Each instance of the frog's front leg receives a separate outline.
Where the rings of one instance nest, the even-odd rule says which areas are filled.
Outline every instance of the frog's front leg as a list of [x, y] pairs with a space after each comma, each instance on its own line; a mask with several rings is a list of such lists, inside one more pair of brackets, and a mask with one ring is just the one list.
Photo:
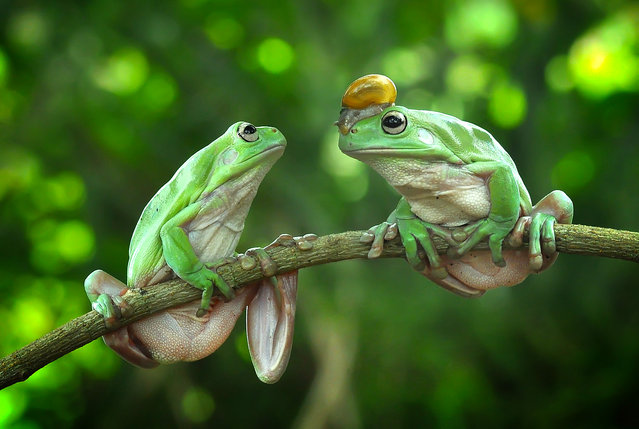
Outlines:
[[[107, 327], [113, 326], [127, 310], [126, 302], [121, 298], [128, 289], [126, 285], [102, 270], [96, 270], [87, 277], [84, 283], [85, 290], [92, 304], [92, 308], [105, 317], [105, 323]], [[143, 344], [130, 334], [129, 327], [126, 326], [103, 336], [104, 342], [126, 360], [138, 366], [145, 368], [152, 368], [158, 365]]]
[[[184, 227], [202, 210], [201, 204], [195, 203], [186, 207], [163, 225], [160, 231], [160, 237], [162, 241], [163, 254], [167, 264], [180, 278], [203, 291], [200, 307], [196, 313], [197, 317], [202, 317], [208, 310], [215, 285], [227, 300], [232, 300], [235, 295], [233, 290], [215, 270], [215, 264], [204, 264], [197, 256], [190, 242]], [[211, 199], [210, 205], [223, 203], [215, 199]]]
[[554, 230], [554, 223], [571, 224], [574, 212], [573, 203], [563, 191], [555, 190], [540, 200], [533, 208], [530, 216], [522, 216], [517, 222], [508, 243], [513, 247], [522, 246], [524, 230], [529, 226], [529, 264], [531, 272], [540, 272], [551, 266], [557, 258]]
[[[248, 344], [251, 357], [258, 378], [262, 381], [269, 384], [277, 382], [285, 372], [290, 356], [293, 338], [296, 304], [297, 282], [297, 270], [260, 280], [258, 283], [256, 295], [248, 305], [246, 319]], [[254, 248], [247, 251], [245, 255], [239, 255], [242, 266], [248, 269], [255, 267], [255, 259], [250, 256], [255, 256], [265, 275], [272, 276], [277, 272], [277, 266], [264, 250], [280, 246], [295, 246], [302, 250], [309, 250], [317, 236], [310, 234], [301, 237], [293, 237], [285, 233], [264, 249]]]
[[520, 197], [518, 185], [510, 166], [498, 161], [490, 161], [486, 162], [475, 162], [465, 167], [474, 174], [485, 177], [490, 194], [490, 210], [487, 217], [468, 226], [465, 230], [467, 238], [459, 244], [457, 248], [449, 252], [450, 256], [459, 257], [465, 254], [481, 241], [487, 238], [492, 257], [493, 263], [501, 268], [507, 265], [502, 253], [502, 246], [504, 240], [514, 227], [520, 214]]
[[[426, 222], [417, 217], [412, 211], [407, 201], [403, 197], [385, 223], [373, 227], [361, 238], [365, 241], [372, 241], [372, 245], [368, 255], [369, 259], [380, 256], [384, 240], [394, 239], [398, 231], [405, 250], [407, 260], [412, 267], [427, 276], [440, 279], [447, 277], [447, 272], [437, 251], [431, 239], [431, 235], [439, 236], [450, 243], [454, 242], [449, 231], [437, 225]], [[418, 252], [421, 245], [426, 255], [427, 263], [421, 260]]]

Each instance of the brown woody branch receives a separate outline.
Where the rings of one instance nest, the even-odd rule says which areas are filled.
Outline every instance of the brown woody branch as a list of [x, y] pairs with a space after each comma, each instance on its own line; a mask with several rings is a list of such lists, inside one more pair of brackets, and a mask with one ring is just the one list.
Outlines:
[[[130, 289], [124, 297], [131, 309], [129, 316], [123, 319], [117, 327], [107, 328], [101, 315], [92, 311], [74, 319], [0, 360], [0, 389], [25, 380], [36, 371], [49, 363], [119, 327], [124, 326], [161, 310], [199, 299], [202, 292], [178, 279], [159, 284], [140, 293], [140, 289]], [[639, 262], [639, 233], [580, 225], [555, 225], [557, 250], [562, 253], [607, 257]], [[276, 247], [267, 251], [278, 267], [278, 274], [297, 269], [349, 259], [366, 258], [370, 245], [359, 241], [364, 231], [350, 231], [318, 237], [310, 250], [301, 250], [296, 247]], [[258, 280], [264, 276], [258, 266], [248, 270], [241, 267], [239, 261], [220, 266], [217, 271], [234, 289]], [[397, 237], [385, 245], [382, 257], [403, 257], [405, 253], [400, 241]], [[434, 241], [439, 253], [445, 253], [449, 245], [435, 236]], [[487, 248], [484, 242], [475, 248]]]

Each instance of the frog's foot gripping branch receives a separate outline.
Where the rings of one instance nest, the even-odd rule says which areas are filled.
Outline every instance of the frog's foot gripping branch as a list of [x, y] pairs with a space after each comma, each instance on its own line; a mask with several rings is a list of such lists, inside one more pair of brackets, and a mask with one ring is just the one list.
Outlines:
[[[181, 360], [192, 361], [209, 355], [225, 342], [243, 309], [247, 309], [247, 334], [250, 353], [257, 374], [260, 380], [266, 383], [274, 383], [280, 379], [287, 367], [292, 346], [296, 305], [297, 281], [297, 270], [275, 276], [278, 268], [265, 250], [278, 246], [295, 247], [301, 250], [311, 250], [317, 237], [311, 233], [298, 238], [285, 234], [263, 249], [254, 247], [236, 258], [225, 258], [207, 266], [215, 268], [238, 259], [243, 269], [253, 269], [258, 263], [263, 274], [269, 277], [242, 288], [230, 302], [216, 296], [210, 300], [205, 314], [196, 316], [199, 328], [191, 330], [192, 323], [183, 323], [185, 319], [192, 320], [193, 303], [169, 309], [104, 335], [104, 342], [123, 358], [133, 364], [145, 368], [152, 368], [161, 363], [169, 363]], [[94, 309], [105, 317], [105, 323], [110, 327], [117, 326], [118, 322], [127, 313], [127, 305], [123, 295], [129, 290], [126, 285], [103, 271], [97, 270], [85, 280], [85, 289]], [[213, 334], [213, 340], [201, 341]]]
[[277, 267], [265, 250], [280, 246], [290, 247], [295, 246], [301, 250], [310, 250], [317, 237], [313, 234], [308, 234], [302, 237], [296, 237], [286, 234], [281, 234], [275, 241], [264, 248], [253, 248], [238, 257], [243, 269], [252, 269], [258, 262], [264, 275], [272, 276], [253, 285], [256, 289], [255, 297], [248, 303], [246, 318], [248, 344], [251, 357], [257, 376], [261, 381], [271, 384], [277, 382], [283, 374], [289, 361], [293, 338], [296, 306], [297, 282], [297, 270], [271, 277], [277, 272]]
[[557, 258], [557, 253], [554, 230], [554, 224], [571, 224], [574, 212], [573, 203], [563, 191], [555, 190], [544, 197], [534, 206], [530, 215], [520, 217], [508, 238], [508, 245], [514, 248], [522, 246], [525, 229], [529, 227], [529, 266], [531, 272], [540, 272], [551, 266]]
[[[106, 327], [116, 326], [120, 319], [126, 315], [127, 305], [122, 296], [129, 290], [126, 285], [102, 270], [96, 270], [87, 277], [84, 284], [85, 290], [94, 310], [104, 316]], [[103, 336], [104, 342], [124, 359], [133, 364], [145, 368], [152, 368], [158, 365], [145, 345], [129, 334], [129, 326], [126, 326]]]
[[[550, 267], [557, 257], [556, 245], [553, 229], [555, 223], [567, 224], [571, 223], [573, 212], [572, 202], [562, 191], [553, 191], [534, 206], [530, 215], [519, 217], [511, 231], [502, 229], [499, 233], [498, 240], [493, 240], [493, 235], [483, 233], [473, 236], [481, 226], [490, 226], [485, 219], [458, 227], [447, 228], [425, 222], [406, 210], [401, 211], [401, 202], [386, 222], [373, 227], [361, 237], [360, 242], [372, 243], [368, 258], [375, 258], [381, 255], [385, 241], [391, 240], [399, 234], [405, 249], [407, 260], [413, 268], [440, 286], [463, 297], [475, 297], [483, 295], [486, 290], [502, 286], [511, 286], [521, 283], [529, 274], [542, 271]], [[443, 239], [449, 244], [448, 255], [439, 255], [433, 245], [432, 236], [437, 236]], [[473, 246], [480, 241], [488, 240], [490, 251], [477, 251], [466, 247], [471, 237]], [[522, 248], [526, 228], [530, 229], [528, 250]], [[419, 256], [420, 246], [426, 255], [423, 261]], [[508, 248], [502, 251], [502, 240], [508, 244]]]

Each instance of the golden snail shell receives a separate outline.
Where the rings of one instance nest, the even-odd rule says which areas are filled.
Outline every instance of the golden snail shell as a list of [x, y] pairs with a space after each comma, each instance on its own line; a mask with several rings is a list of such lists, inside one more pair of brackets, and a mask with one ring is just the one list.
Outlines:
[[397, 95], [397, 91], [395, 85], [391, 79], [386, 76], [377, 74], [371, 74], [359, 78], [349, 85], [342, 99], [342, 107], [353, 109], [362, 109], [374, 104], [394, 103]]

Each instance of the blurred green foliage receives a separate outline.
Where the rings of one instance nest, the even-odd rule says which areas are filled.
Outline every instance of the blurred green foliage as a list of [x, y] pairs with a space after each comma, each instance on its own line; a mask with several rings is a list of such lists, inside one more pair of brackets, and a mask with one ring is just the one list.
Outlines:
[[[239, 249], [265, 244], [280, 233], [326, 233], [365, 228], [386, 218], [399, 197], [381, 178], [336, 150], [337, 132], [333, 126], [345, 86], [363, 73], [386, 73], [398, 83], [399, 104], [451, 113], [489, 129], [513, 156], [535, 201], [554, 188], [564, 189], [575, 200], [576, 222], [639, 231], [639, 4], [627, 1], [490, 0], [385, 2], [381, 0], [265, 2], [183, 0], [175, 2], [45, 1], [0, 2], [0, 333], [0, 352], [5, 355], [90, 308], [81, 285], [87, 273], [99, 267], [124, 280], [129, 236], [145, 203], [183, 161], [238, 120], [279, 127], [289, 139], [288, 151], [266, 178], [253, 206]], [[491, 291], [479, 300], [464, 300], [435, 287], [400, 261], [349, 261], [302, 271], [296, 341], [287, 373], [276, 386], [262, 385], [252, 373], [241, 321], [226, 345], [205, 360], [146, 371], [129, 366], [99, 340], [45, 367], [25, 382], [0, 391], [0, 427], [196, 427], [200, 426], [355, 427], [630, 427], [639, 424], [634, 408], [639, 392], [639, 327], [637, 266], [627, 262], [563, 255], [551, 270], [514, 288]]]

